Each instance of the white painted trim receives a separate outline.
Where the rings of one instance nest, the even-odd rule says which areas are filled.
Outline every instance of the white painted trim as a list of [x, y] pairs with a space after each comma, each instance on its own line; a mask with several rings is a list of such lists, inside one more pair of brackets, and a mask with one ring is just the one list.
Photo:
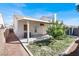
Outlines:
[[16, 20], [24, 20], [35, 21], [47, 23], [51, 23], [49, 21], [45, 20], [36, 19], [29, 17], [28, 17], [17, 15], [14, 16], [18, 19]]

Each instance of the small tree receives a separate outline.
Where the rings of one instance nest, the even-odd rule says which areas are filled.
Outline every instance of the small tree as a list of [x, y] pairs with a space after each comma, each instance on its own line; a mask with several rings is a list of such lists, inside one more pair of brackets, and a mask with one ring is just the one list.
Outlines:
[[63, 35], [64, 37], [66, 30], [65, 24], [64, 26], [63, 22], [58, 23], [60, 22], [58, 21], [54, 22], [53, 20], [51, 24], [50, 23], [47, 31], [48, 35], [52, 36], [55, 40], [55, 38], [58, 39], [56, 38], [60, 39]]

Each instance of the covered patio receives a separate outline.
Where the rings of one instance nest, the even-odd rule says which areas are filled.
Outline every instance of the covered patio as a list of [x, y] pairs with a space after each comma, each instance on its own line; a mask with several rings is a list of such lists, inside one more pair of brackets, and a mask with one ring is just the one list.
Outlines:
[[14, 31], [16, 35], [21, 41], [28, 42], [36, 40], [42, 40], [40, 38], [43, 36], [47, 35], [46, 31], [49, 23], [49, 21], [44, 20], [40, 20], [26, 17], [15, 17], [14, 22]]
[[[50, 38], [50, 36], [48, 35], [35, 35], [37, 36], [33, 36], [30, 38], [29, 39], [29, 42], [31, 42], [43, 40]], [[26, 39], [27, 41], [28, 39], [26, 38], [20, 38], [20, 41], [23, 43], [27, 43]]]

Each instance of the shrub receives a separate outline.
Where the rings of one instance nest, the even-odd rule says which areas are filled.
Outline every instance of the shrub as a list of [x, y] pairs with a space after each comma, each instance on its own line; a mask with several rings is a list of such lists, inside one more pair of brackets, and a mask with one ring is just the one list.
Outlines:
[[42, 46], [47, 46], [51, 43], [51, 39], [45, 39], [47, 40], [35, 41], [33, 44], [37, 45], [41, 47]]
[[47, 30], [48, 35], [49, 35], [56, 39], [57, 38], [58, 38], [62, 39], [62, 35], [63, 36], [67, 34], [65, 33], [67, 28], [66, 27], [63, 23], [64, 22], [59, 23], [59, 21], [55, 21], [57, 22], [51, 22], [53, 23], [49, 24], [49, 26]]

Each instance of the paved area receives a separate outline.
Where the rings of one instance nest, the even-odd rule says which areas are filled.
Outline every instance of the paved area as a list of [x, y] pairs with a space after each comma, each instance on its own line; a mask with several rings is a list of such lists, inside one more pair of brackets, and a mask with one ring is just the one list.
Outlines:
[[14, 33], [10, 33], [7, 37], [6, 39], [5, 48], [5, 55], [8, 56], [28, 56], [28, 54], [25, 50], [21, 44], [19, 40]]
[[[28, 42], [29, 40], [29, 42], [38, 41], [50, 38], [50, 36], [48, 35], [39, 35], [41, 34], [33, 36], [30, 38], [29, 38]], [[26, 43], [27, 45], [27, 38], [21, 38], [19, 39], [22, 43]]]
[[4, 55], [9, 56], [28, 56], [28, 54], [19, 42], [20, 41], [16, 42], [17, 41], [13, 42], [4, 44], [7, 46], [5, 48], [6, 52], [5, 50], [6, 54]]
[[3, 56], [4, 55], [4, 51], [5, 43], [5, 39], [3, 35], [3, 32], [0, 28], [0, 56]]

